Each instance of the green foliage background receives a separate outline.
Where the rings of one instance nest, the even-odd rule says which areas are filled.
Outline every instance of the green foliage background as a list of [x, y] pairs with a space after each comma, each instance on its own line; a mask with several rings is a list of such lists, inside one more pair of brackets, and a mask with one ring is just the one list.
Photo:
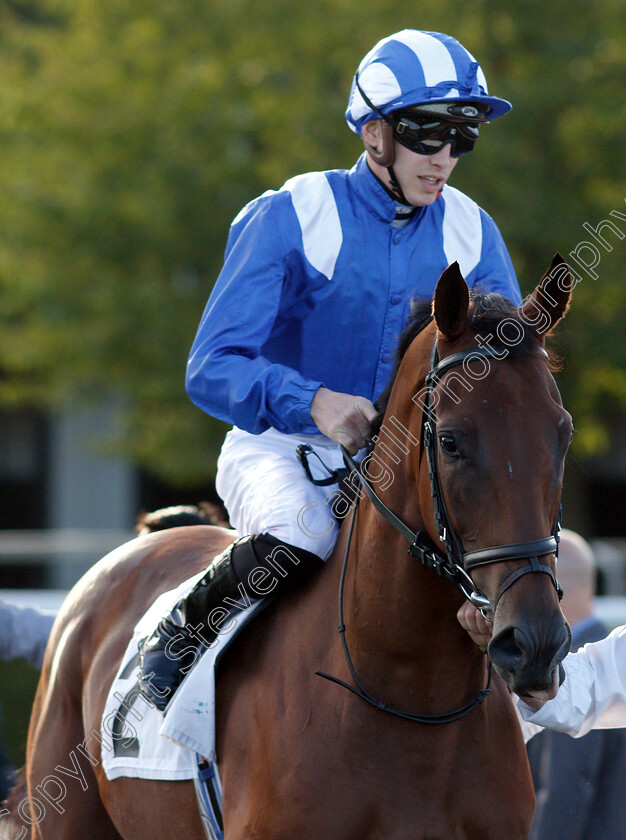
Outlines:
[[20, 767], [24, 765], [27, 735], [30, 717], [39, 677], [39, 671], [23, 660], [15, 660], [11, 662], [0, 662], [0, 708], [2, 712], [2, 719], [0, 723], [2, 742], [14, 767]]
[[[623, 0], [467, 0], [317, 0], [303, 5], [286, 0], [115, 0], [0, 0], [0, 406], [59, 406], [71, 399], [95, 400], [110, 392], [123, 397], [127, 414], [124, 437], [113, 443], [165, 480], [183, 485], [209, 479], [224, 427], [192, 407], [182, 389], [187, 351], [221, 262], [230, 220], [249, 199], [301, 171], [352, 166], [361, 145], [342, 120], [351, 78], [360, 58], [379, 38], [405, 27], [445, 31], [457, 37], [482, 61], [492, 92], [514, 102], [512, 114], [486, 128], [475, 152], [458, 165], [453, 182], [483, 205], [502, 228], [526, 294], [533, 288], [556, 249], [566, 254], [589, 236], [581, 225], [608, 219], [611, 209], [626, 213], [623, 139], [626, 134], [626, 6]], [[575, 446], [582, 457], [608, 449], [610, 425], [626, 410], [624, 327], [626, 241], [605, 232], [614, 250], [603, 249], [598, 281], [586, 277], [576, 288], [574, 308], [559, 336], [558, 348], [568, 362], [560, 382], [579, 431]]]

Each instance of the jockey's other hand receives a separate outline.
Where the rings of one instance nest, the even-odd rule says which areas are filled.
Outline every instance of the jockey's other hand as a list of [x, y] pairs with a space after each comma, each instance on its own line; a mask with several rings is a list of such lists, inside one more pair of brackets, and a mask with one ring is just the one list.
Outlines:
[[371, 433], [371, 426], [378, 416], [378, 412], [372, 403], [366, 398], [333, 391], [321, 386], [316, 393], [311, 406], [311, 416], [315, 424], [325, 436], [345, 446], [352, 456], [365, 446]]
[[485, 619], [478, 609], [468, 601], [465, 601], [459, 609], [457, 613], [457, 618], [462, 627], [464, 628], [475, 643], [485, 652], [491, 638], [493, 625]]

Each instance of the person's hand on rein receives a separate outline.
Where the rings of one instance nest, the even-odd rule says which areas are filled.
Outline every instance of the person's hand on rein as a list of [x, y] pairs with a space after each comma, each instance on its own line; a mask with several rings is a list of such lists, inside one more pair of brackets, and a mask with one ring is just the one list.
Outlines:
[[[492, 633], [492, 623], [487, 621], [476, 607], [468, 601], [465, 601], [457, 612], [457, 619], [463, 628], [474, 642], [486, 653], [487, 649]], [[521, 698], [533, 711], [538, 711], [543, 705], [547, 701], [529, 696]]]
[[491, 638], [493, 625], [485, 619], [478, 609], [472, 604], [466, 600], [462, 605], [457, 612], [457, 618], [459, 622], [469, 635], [474, 642], [485, 652]]
[[316, 425], [324, 435], [345, 447], [351, 455], [355, 455], [359, 450], [365, 446], [371, 433], [371, 426], [378, 416], [378, 412], [372, 403], [366, 398], [333, 391], [320, 386], [313, 400], [311, 407], [311, 417]]

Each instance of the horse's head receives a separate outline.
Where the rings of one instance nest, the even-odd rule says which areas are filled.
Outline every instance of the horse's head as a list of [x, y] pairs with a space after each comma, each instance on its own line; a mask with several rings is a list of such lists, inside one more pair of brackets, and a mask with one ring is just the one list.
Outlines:
[[535, 291], [518, 310], [493, 294], [471, 299], [457, 263], [447, 269], [439, 280], [432, 308], [437, 329], [435, 377], [431, 376], [431, 461], [435, 461], [435, 480], [439, 486], [443, 516], [438, 531], [445, 529], [449, 548], [456, 551], [477, 588], [490, 600], [494, 625], [489, 654], [499, 674], [516, 694], [552, 697], [558, 688], [559, 664], [568, 651], [570, 634], [559, 607], [555, 554], [564, 463], [572, 432], [571, 418], [562, 405], [545, 346], [545, 337], [566, 312], [573, 282], [566, 264], [558, 254]]

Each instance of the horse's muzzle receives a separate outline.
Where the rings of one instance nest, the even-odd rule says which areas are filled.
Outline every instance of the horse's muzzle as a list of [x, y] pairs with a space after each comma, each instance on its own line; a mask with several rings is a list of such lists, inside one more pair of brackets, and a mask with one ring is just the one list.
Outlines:
[[525, 626], [508, 626], [495, 633], [488, 646], [488, 653], [498, 673], [510, 689], [521, 697], [531, 695], [547, 700], [554, 696], [562, 680], [562, 669], [559, 665], [569, 651], [571, 636], [568, 624], [558, 613], [548, 629], [544, 627], [541, 633], [530, 624]]

